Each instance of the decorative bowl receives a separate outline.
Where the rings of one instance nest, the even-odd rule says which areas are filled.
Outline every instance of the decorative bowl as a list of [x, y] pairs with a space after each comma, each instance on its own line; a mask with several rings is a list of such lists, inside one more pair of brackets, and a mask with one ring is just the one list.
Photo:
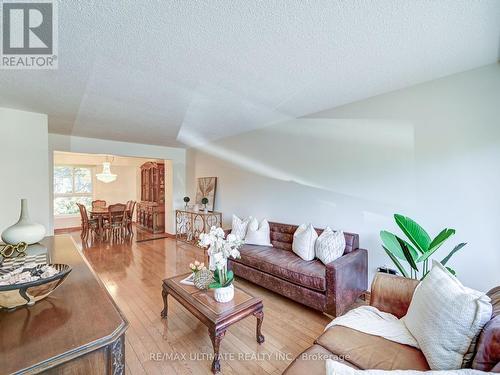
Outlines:
[[[12, 309], [26, 305], [30, 306], [48, 296], [64, 281], [71, 271], [71, 266], [64, 264], [47, 264], [57, 270], [58, 273], [50, 277], [25, 283], [0, 286], [0, 309]], [[42, 267], [45, 265], [36, 265], [35, 270]], [[6, 271], [2, 269], [2, 273], [6, 273]]]

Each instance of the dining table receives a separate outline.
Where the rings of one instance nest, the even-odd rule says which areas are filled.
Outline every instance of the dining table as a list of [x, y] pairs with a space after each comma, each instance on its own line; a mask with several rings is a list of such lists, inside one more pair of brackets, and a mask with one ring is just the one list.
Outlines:
[[[94, 207], [89, 210], [89, 211], [91, 218], [96, 218], [98, 222], [98, 236], [101, 240], [103, 237], [104, 219], [109, 216], [109, 211], [108, 207]], [[125, 209], [124, 211], [127, 216], [130, 213], [130, 209]]]

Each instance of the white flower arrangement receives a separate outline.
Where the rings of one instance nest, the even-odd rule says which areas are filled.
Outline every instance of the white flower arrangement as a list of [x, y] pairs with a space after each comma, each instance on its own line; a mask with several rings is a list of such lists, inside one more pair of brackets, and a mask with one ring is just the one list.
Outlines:
[[214, 272], [214, 277], [215, 281], [208, 287], [213, 288], [218, 288], [230, 286], [234, 278], [232, 271], [227, 272], [227, 259], [231, 257], [236, 259], [240, 257], [240, 252], [237, 250], [243, 245], [243, 241], [238, 237], [230, 233], [225, 239], [225, 234], [222, 228], [217, 228], [212, 226], [209, 233], [201, 233], [199, 239], [199, 245], [203, 247], [208, 247], [208, 254], [210, 258], [209, 269]]

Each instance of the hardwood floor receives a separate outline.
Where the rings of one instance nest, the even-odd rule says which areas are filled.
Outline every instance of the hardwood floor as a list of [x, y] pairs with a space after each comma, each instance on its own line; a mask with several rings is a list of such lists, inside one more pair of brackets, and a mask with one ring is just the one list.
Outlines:
[[[189, 263], [203, 258], [203, 250], [168, 238], [136, 243], [135, 239], [126, 243], [109, 244], [99, 243], [83, 248], [83, 252], [131, 324], [126, 333], [126, 374], [210, 374], [212, 347], [207, 328], [171, 297], [169, 301], [169, 316], [165, 321], [160, 318], [162, 307], [161, 285], [164, 278], [187, 272]], [[223, 374], [281, 374], [293, 358], [313, 343], [330, 320], [328, 316], [287, 299], [239, 278], [235, 285], [263, 298], [265, 315], [262, 331], [267, 341], [260, 346], [255, 339], [255, 319], [250, 317], [230, 327], [221, 345], [221, 365]], [[82, 246], [78, 231], [70, 234], [81, 248]]]

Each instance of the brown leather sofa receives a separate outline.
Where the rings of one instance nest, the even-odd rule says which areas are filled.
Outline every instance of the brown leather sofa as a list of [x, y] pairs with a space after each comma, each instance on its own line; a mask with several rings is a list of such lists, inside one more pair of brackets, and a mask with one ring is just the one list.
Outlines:
[[[403, 370], [429, 370], [428, 363], [420, 350], [409, 346], [393, 342], [383, 338], [340, 326], [333, 326], [320, 335], [313, 345], [300, 354], [285, 371], [285, 375], [301, 375], [306, 373], [310, 375], [325, 374], [325, 364], [326, 358], [334, 359], [356, 369]], [[374, 279], [371, 289], [371, 305], [382, 311], [388, 312], [398, 317], [404, 316], [408, 308], [418, 281], [390, 275], [378, 273]], [[479, 336], [473, 361], [472, 368], [484, 371], [500, 373], [500, 286], [488, 292], [493, 304], [493, 314], [491, 319], [486, 325]]]
[[[345, 233], [346, 243], [346, 248], [343, 256], [326, 265], [316, 259], [312, 261], [304, 261], [292, 251], [293, 234], [299, 226], [269, 222], [272, 247], [251, 245], [243, 245], [240, 251], [241, 259], [230, 259], [228, 265], [236, 275], [310, 307], [330, 314], [334, 316], [340, 315], [362, 294], [367, 290], [367, 251], [359, 248], [359, 234]], [[316, 229], [317, 233], [321, 235], [322, 229]], [[230, 234], [230, 229], [225, 232]]]

